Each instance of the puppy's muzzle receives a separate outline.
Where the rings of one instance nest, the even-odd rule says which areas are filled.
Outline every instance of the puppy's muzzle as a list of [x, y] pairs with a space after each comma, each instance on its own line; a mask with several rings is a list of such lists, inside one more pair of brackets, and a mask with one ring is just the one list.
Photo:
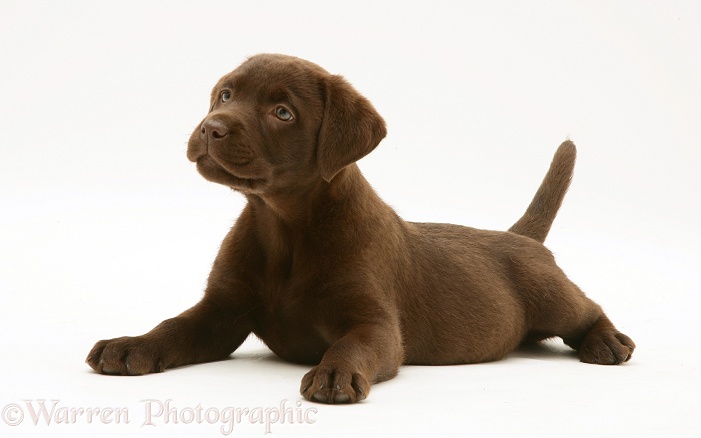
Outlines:
[[200, 158], [211, 152], [215, 147], [223, 142], [230, 134], [229, 128], [223, 121], [212, 118], [203, 121], [200, 126], [199, 133], [195, 130], [189, 142], [187, 156], [190, 161], [195, 162]]

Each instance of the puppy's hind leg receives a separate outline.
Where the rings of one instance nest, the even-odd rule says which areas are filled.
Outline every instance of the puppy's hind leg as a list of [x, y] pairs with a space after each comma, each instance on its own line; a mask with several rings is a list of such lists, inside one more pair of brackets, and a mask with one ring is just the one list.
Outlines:
[[569, 346], [578, 351], [580, 361], [593, 364], [612, 365], [627, 362], [632, 356], [635, 344], [629, 337], [617, 330], [598, 304], [591, 300], [559, 270], [550, 272], [555, 276], [544, 276], [540, 279], [537, 310], [532, 313], [532, 326], [526, 341], [558, 335]]

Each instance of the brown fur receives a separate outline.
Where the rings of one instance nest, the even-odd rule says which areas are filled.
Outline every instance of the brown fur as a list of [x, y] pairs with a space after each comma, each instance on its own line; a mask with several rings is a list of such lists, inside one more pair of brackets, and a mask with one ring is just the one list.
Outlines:
[[523, 343], [558, 335], [579, 352], [582, 362], [617, 365], [630, 359], [635, 344], [613, 326], [597, 304], [586, 297], [556, 265], [551, 253], [542, 245], [568, 187], [576, 153], [572, 142], [563, 143], [526, 214], [508, 232], [486, 231], [456, 225], [406, 222], [381, 200], [361, 174], [355, 161], [372, 151], [386, 134], [385, 123], [369, 102], [341, 78], [308, 61], [280, 55], [256, 55], [219, 81], [212, 93], [210, 112], [191, 135], [187, 154], [204, 177], [242, 192], [249, 201], [224, 241], [214, 263], [203, 298], [197, 305], [140, 336], [98, 341], [86, 361], [98, 373], [138, 375], [183, 365], [227, 358], [253, 332], [283, 359], [315, 366], [302, 378], [301, 393], [305, 398], [330, 403], [357, 402], [370, 393], [370, 384], [394, 377], [401, 364], [463, 364], [501, 359]]

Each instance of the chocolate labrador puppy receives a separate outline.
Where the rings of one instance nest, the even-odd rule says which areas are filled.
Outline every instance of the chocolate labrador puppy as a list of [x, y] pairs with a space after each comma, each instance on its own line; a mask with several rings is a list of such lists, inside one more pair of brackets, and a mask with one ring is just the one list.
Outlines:
[[141, 375], [183, 365], [225, 359], [253, 332], [276, 354], [287, 361], [315, 365], [302, 379], [301, 393], [306, 399], [329, 403], [353, 403], [367, 398], [371, 383], [393, 378], [401, 364], [444, 365], [500, 360], [521, 344], [558, 336], [578, 352], [582, 362], [617, 365], [629, 360], [636, 344], [617, 330], [598, 305], [592, 301], [558, 268], [551, 253], [542, 245], [568, 187], [577, 153], [569, 140], [561, 145], [545, 178], [524, 216], [507, 232], [487, 231], [449, 224], [413, 223], [402, 220], [373, 190], [354, 163], [374, 149], [386, 134], [385, 122], [370, 103], [339, 76], [330, 74], [315, 64], [293, 57], [267, 54], [254, 56], [219, 81], [212, 93], [209, 113], [192, 133], [186, 154], [205, 178], [245, 194], [248, 203], [223, 242], [212, 268], [204, 296], [198, 304], [141, 336], [98, 341], [87, 357], [87, 363], [100, 374]]

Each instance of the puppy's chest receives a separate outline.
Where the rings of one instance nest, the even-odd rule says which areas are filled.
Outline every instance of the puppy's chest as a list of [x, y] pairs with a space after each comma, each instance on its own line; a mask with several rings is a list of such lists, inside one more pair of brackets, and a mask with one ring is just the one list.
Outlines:
[[255, 321], [254, 333], [274, 352], [283, 359], [295, 362], [313, 364], [317, 363], [331, 343], [328, 334], [317, 315], [313, 300], [305, 295], [295, 294], [286, 295], [284, 292], [280, 292], [280, 297], [267, 299], [256, 316]]
[[290, 361], [310, 364], [317, 363], [333, 341], [330, 330], [326, 328], [326, 318], [322, 303], [328, 300], [329, 273], [338, 271], [337, 259], [329, 256], [328, 248], [321, 248], [309, 239], [300, 239], [304, 241], [287, 242], [272, 252], [270, 247], [260, 253], [258, 260], [260, 264], [250, 271], [252, 288], [261, 304], [253, 315], [254, 325], [254, 333], [267, 344], [270, 349], [282, 358]]

